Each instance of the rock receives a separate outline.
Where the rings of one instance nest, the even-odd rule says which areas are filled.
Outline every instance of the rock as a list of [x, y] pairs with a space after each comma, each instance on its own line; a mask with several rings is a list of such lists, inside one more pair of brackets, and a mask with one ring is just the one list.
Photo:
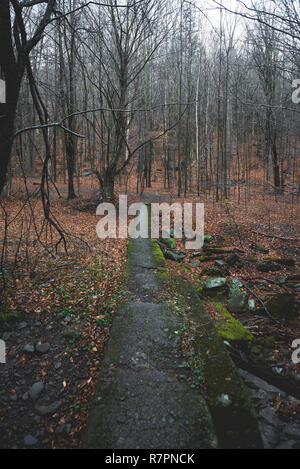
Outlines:
[[170, 238], [166, 240], [166, 244], [168, 248], [173, 249], [177, 248], [176, 247], [176, 241], [172, 238]]
[[201, 264], [202, 263], [198, 260], [193, 260], [190, 262], [193, 267], [195, 268], [199, 268]]
[[215, 309], [215, 313], [218, 317], [217, 318], [216, 327], [219, 333], [223, 338], [231, 341], [246, 342], [251, 342], [254, 338], [250, 331], [244, 328], [244, 326], [231, 315], [221, 303], [214, 303]]
[[260, 378], [255, 376], [248, 372], [244, 370], [239, 369], [239, 372], [247, 384], [248, 386], [253, 388], [263, 390], [268, 393], [271, 393], [275, 395], [280, 395], [281, 397], [285, 397], [286, 393], [275, 387], [271, 385], [270, 385], [265, 381]]
[[176, 247], [176, 242], [173, 238], [169, 238], [165, 239], [163, 238], [162, 237], [161, 242], [167, 246], [167, 248], [171, 249], [175, 249]]
[[246, 310], [247, 308], [247, 303], [248, 297], [247, 293], [242, 290], [241, 289], [242, 284], [237, 278], [233, 278], [231, 281], [231, 285], [229, 291], [228, 307], [229, 311], [236, 313], [242, 312]]
[[266, 306], [270, 314], [279, 314], [283, 316], [289, 317], [289, 316], [293, 315], [295, 307], [295, 297], [293, 294], [285, 293], [279, 293], [275, 295], [267, 302]]
[[222, 260], [217, 259], [215, 262], [215, 265], [219, 267], [223, 267], [225, 266], [225, 262]]
[[44, 389], [44, 384], [41, 382], [37, 382], [33, 384], [30, 390], [29, 394], [32, 400], [37, 400], [39, 397], [41, 393]]
[[292, 423], [294, 422], [287, 424], [283, 427], [282, 434], [285, 438], [287, 438], [297, 440], [300, 434], [300, 423]]
[[227, 279], [223, 277], [217, 277], [213, 278], [210, 278], [205, 280], [203, 284], [203, 291], [210, 296], [213, 296], [221, 292], [222, 293], [227, 291], [228, 287], [227, 283]]
[[165, 258], [168, 259], [179, 262], [183, 260], [186, 254], [180, 251], [171, 250], [167, 249], [164, 253]]
[[276, 410], [272, 407], [265, 407], [264, 409], [260, 410], [259, 415], [259, 417], [263, 419], [269, 424], [273, 426], [278, 428], [280, 425], [279, 419]]
[[35, 348], [33, 344], [27, 344], [23, 347], [23, 351], [29, 354], [30, 354], [34, 353], [35, 349]]
[[249, 311], [255, 311], [256, 309], [256, 305], [255, 300], [251, 299], [249, 299], [248, 302], [248, 307]]
[[62, 364], [61, 362], [56, 362], [54, 365], [54, 367], [56, 370], [61, 368]]
[[61, 405], [61, 401], [57, 401], [49, 405], [36, 405], [35, 408], [36, 412], [41, 416], [51, 415], [55, 413], [59, 408]]
[[42, 344], [37, 344], [36, 347], [36, 351], [39, 353], [43, 354], [47, 353], [50, 349], [50, 343], [44, 343]]
[[271, 449], [275, 447], [279, 442], [279, 434], [277, 430], [273, 425], [269, 425], [268, 423], [260, 422], [259, 423], [259, 427], [261, 435], [263, 440], [265, 450], [266, 449]]
[[27, 446], [33, 446], [37, 444], [38, 442], [37, 438], [36, 438], [33, 436], [29, 434], [24, 437], [24, 445]]

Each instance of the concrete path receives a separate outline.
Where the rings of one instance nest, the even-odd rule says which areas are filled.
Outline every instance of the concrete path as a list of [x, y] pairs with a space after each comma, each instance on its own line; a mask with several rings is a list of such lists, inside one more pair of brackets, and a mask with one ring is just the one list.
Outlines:
[[151, 239], [131, 240], [128, 255], [129, 276], [128, 283], [130, 294], [129, 302], [119, 308], [114, 320], [103, 365], [83, 442], [84, 448], [115, 449], [197, 449], [217, 447], [217, 440], [208, 408], [204, 399], [199, 390], [191, 387], [185, 380], [182, 365], [185, 359], [180, 348], [180, 338], [176, 333], [182, 326], [179, 318], [157, 296], [163, 287], [160, 277], [160, 265], [153, 252]]

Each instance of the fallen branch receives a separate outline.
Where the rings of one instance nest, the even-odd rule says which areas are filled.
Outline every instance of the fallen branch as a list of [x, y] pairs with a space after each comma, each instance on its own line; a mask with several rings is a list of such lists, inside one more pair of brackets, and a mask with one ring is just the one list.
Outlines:
[[242, 285], [253, 295], [262, 306], [264, 310], [267, 314], [268, 316], [274, 323], [279, 324], [280, 324], [280, 322], [274, 318], [268, 310], [264, 303], [258, 295], [249, 287], [244, 283], [246, 282], [241, 281]]
[[269, 238], [273, 238], [278, 239], [285, 241], [300, 241], [300, 238], [290, 238], [282, 237], [275, 235], [271, 235], [264, 233], [253, 230], [250, 231], [252, 232], [259, 235]]
[[242, 356], [240, 352], [235, 349], [231, 347], [229, 350], [230, 355], [235, 364], [240, 368], [247, 371], [256, 376], [264, 380], [270, 384], [285, 392], [289, 395], [291, 395], [300, 400], [300, 389], [295, 382], [290, 379], [286, 377], [281, 376], [274, 372], [269, 368], [267, 368], [257, 362], [252, 360], [248, 357]]

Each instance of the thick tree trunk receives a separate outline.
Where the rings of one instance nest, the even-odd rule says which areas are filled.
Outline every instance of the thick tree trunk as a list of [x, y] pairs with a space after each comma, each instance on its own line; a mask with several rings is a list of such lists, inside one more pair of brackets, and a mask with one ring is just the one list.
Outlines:
[[11, 24], [9, 4], [9, 0], [1, 0], [0, 5], [0, 70], [6, 83], [6, 102], [0, 105], [0, 196], [5, 185], [8, 167], [10, 159], [13, 140], [14, 125], [16, 109], [20, 88], [21, 81], [25, 67], [25, 63], [22, 57], [18, 57], [18, 66], [14, 56], [11, 35]]

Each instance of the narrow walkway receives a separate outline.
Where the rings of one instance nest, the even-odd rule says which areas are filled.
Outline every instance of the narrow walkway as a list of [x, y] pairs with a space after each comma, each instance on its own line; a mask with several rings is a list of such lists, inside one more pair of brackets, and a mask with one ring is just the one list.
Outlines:
[[113, 449], [198, 449], [216, 447], [216, 438], [210, 414], [204, 399], [198, 390], [190, 387], [184, 378], [181, 366], [184, 361], [180, 348], [180, 338], [176, 333], [182, 326], [180, 320], [158, 297], [157, 293], [163, 288], [159, 275], [159, 266], [153, 255], [151, 239], [139, 239], [131, 241], [128, 254], [129, 276], [128, 280], [130, 295], [129, 302], [119, 308], [114, 320], [102, 369], [83, 444], [84, 448]]

